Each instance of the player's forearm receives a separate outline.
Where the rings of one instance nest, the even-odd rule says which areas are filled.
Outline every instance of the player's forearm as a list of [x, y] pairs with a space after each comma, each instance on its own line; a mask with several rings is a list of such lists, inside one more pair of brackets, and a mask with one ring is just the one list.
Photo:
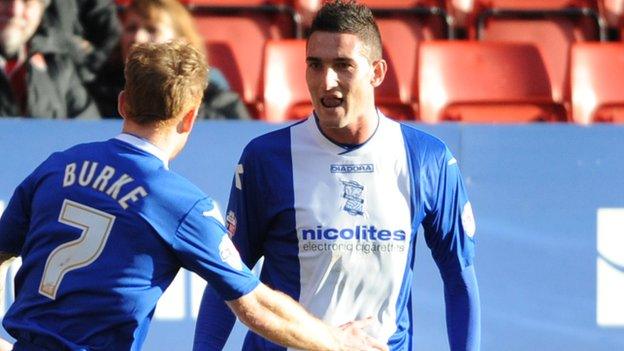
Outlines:
[[285, 294], [270, 289], [262, 284], [251, 293], [239, 299], [228, 304], [242, 322], [255, 332], [272, 341], [288, 347], [310, 350], [341, 350], [340, 341], [335, 332], [319, 320], [308, 313], [297, 303]]
[[480, 348], [480, 304], [478, 287], [473, 265], [466, 268], [461, 272], [449, 274], [443, 274], [445, 295], [446, 311], [446, 320], [450, 349], [453, 351], [478, 351]]
[[11, 265], [16, 257], [14, 254], [8, 253], [0, 252], [0, 290], [4, 290], [5, 284], [6, 274], [10, 265]]
[[13, 345], [8, 341], [4, 339], [0, 338], [0, 351], [10, 351], [13, 349]]
[[5, 253], [0, 253], [0, 311], [3, 312], [6, 310], [5, 289], [6, 275], [9, 267], [15, 259], [15, 254]]

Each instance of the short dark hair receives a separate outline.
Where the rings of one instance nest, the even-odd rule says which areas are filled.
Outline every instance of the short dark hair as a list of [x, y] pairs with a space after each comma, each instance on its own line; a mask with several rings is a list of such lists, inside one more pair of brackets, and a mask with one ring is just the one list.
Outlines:
[[183, 40], [180, 39], [165, 43], [147, 43], [135, 44], [130, 51], [125, 66], [125, 77], [126, 117], [139, 124], [146, 124], [165, 121], [176, 117], [186, 109], [201, 101], [207, 82], [207, 65], [202, 54], [195, 47]]
[[369, 58], [373, 60], [381, 59], [382, 53], [381, 34], [370, 9], [364, 5], [358, 4], [353, 0], [335, 0], [324, 3], [317, 13], [312, 23], [310, 31], [310, 35], [316, 31], [321, 31], [337, 33], [347, 33], [354, 34], [368, 46], [370, 50]]

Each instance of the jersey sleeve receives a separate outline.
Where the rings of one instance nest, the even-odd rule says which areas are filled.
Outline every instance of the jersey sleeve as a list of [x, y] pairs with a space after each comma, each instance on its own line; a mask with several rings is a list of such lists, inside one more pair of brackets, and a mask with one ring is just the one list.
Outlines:
[[438, 167], [438, 172], [431, 170], [428, 173], [431, 186], [425, 188], [434, 189], [427, 197], [428, 213], [423, 223], [426, 241], [432, 252], [433, 257], [440, 271], [444, 284], [447, 331], [451, 350], [479, 350], [480, 344], [480, 298], [473, 264], [474, 254], [474, 236], [476, 228], [471, 206], [467, 196], [457, 162], [449, 150], [445, 147], [444, 154], [437, 163]]
[[[234, 244], [240, 253], [243, 263], [252, 268], [263, 254], [261, 242], [259, 234], [263, 225], [261, 221], [262, 216], [259, 212], [259, 206], [255, 205], [262, 199], [261, 190], [257, 185], [255, 176], [260, 176], [254, 166], [254, 157], [250, 156], [249, 146], [244, 152], [236, 168], [230, 194], [228, 208], [225, 219], [227, 230]], [[204, 292], [197, 319], [194, 341], [194, 351], [221, 350], [224, 346], [235, 322], [235, 316], [217, 294], [213, 286], [208, 285]]]
[[27, 178], [17, 187], [0, 219], [0, 252], [20, 255], [23, 244], [30, 225], [30, 212], [32, 197], [32, 182], [33, 174]]
[[443, 276], [444, 284], [444, 292], [446, 311], [446, 321], [450, 350], [467, 351], [476, 351], [480, 349], [480, 300], [474, 265], [468, 267], [460, 272], [452, 271]]
[[207, 285], [202, 298], [196, 324], [193, 346], [193, 351], [222, 350], [228, 339], [236, 320], [235, 316], [229, 308], [210, 285]]
[[195, 272], [207, 281], [224, 300], [231, 300], [236, 299], [252, 291], [260, 282], [242, 261], [238, 252], [227, 234], [226, 230], [221, 221], [221, 216], [218, 209], [210, 199], [206, 198], [195, 204], [182, 221], [173, 240], [173, 247], [183, 266]]
[[255, 162], [258, 158], [253, 157], [253, 150], [248, 146], [243, 153], [237, 166], [231, 189], [226, 218], [226, 223], [228, 231], [234, 243], [241, 255], [243, 262], [252, 268], [263, 255], [262, 235], [265, 231], [266, 225], [265, 217], [262, 212], [263, 206], [265, 199], [262, 187], [258, 186], [259, 178], [263, 177], [261, 170], [256, 166]]
[[434, 260], [442, 272], [453, 271], [460, 271], [473, 264], [474, 254], [474, 236], [476, 229], [472, 208], [465, 189], [457, 161], [445, 146], [443, 155], [431, 163], [432, 169], [427, 170], [425, 183], [430, 184], [423, 189], [429, 189], [431, 193], [422, 195], [426, 200], [426, 216], [422, 224], [425, 232], [425, 239], [432, 252]]

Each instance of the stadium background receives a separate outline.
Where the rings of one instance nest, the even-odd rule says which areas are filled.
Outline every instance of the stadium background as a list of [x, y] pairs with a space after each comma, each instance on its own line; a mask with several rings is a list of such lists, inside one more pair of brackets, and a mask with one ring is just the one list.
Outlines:
[[[391, 115], [404, 118], [447, 142], [460, 164], [477, 219], [477, 269], [482, 301], [482, 350], [590, 350], [624, 350], [624, 126], [594, 122], [624, 121], [624, 45], [622, 41], [624, 0], [367, 0], [378, 18], [384, 43], [384, 53], [391, 66], [386, 82], [378, 92], [377, 103]], [[221, 69], [254, 116], [261, 120], [279, 122], [309, 113], [309, 107], [301, 63], [305, 16], [297, 18], [289, 5], [311, 3], [315, 0], [183, 0], [196, 19], [211, 54], [211, 63]], [[17, 184], [51, 152], [80, 142], [110, 138], [120, 130], [120, 121], [37, 121], [22, 119], [0, 119], [0, 210]], [[172, 169], [188, 177], [225, 207], [235, 163], [244, 145], [253, 137], [284, 125], [259, 122], [199, 122], [185, 152], [172, 163]], [[203, 283], [188, 272], [182, 272], [161, 300], [144, 350], [190, 350]], [[435, 351], [448, 349], [445, 333], [442, 284], [424, 241], [419, 239], [413, 297], [415, 350]], [[225, 350], [238, 350], [245, 330], [238, 324]], [[452, 123], [420, 124], [448, 120], [489, 124]], [[522, 124], [528, 121], [560, 121], [556, 123]], [[116, 0], [121, 10], [127, 0]], [[504, 126], [495, 122], [513, 122]]]

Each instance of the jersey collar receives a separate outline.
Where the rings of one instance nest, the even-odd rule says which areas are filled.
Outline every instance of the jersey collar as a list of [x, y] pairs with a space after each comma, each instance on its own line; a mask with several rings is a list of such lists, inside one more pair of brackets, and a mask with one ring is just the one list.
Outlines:
[[165, 152], [156, 146], [152, 144], [146, 140], [138, 137], [134, 135], [127, 133], [122, 133], [114, 138], [121, 141], [132, 145], [156, 157], [162, 161], [164, 165], [165, 169], [169, 169], [169, 159]]
[[306, 121], [310, 130], [316, 137], [320, 144], [336, 153], [343, 155], [349, 154], [356, 155], [363, 151], [375, 138], [385, 121], [384, 121], [387, 117], [377, 108], [377, 124], [374, 131], [367, 140], [360, 144], [352, 145], [342, 145], [335, 142], [325, 135], [318, 124], [317, 118], [315, 112], [313, 111]]

